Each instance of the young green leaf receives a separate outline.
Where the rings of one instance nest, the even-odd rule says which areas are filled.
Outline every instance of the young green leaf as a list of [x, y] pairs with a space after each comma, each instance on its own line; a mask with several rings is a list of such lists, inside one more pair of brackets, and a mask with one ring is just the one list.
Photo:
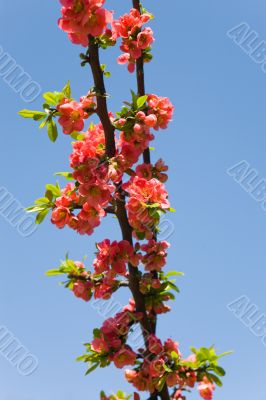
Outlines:
[[58, 136], [58, 132], [56, 124], [52, 118], [51, 121], [50, 119], [47, 125], [47, 129], [48, 135], [51, 141], [54, 142], [55, 142]]
[[47, 117], [47, 113], [46, 112], [36, 111], [24, 109], [24, 110], [19, 111], [18, 114], [19, 115], [24, 118], [31, 118], [37, 121], [43, 119]]
[[50, 211], [50, 209], [48, 208], [46, 209], [45, 209], [38, 213], [36, 217], [36, 224], [41, 224], [47, 215]]
[[68, 81], [62, 90], [62, 92], [65, 96], [66, 97], [69, 99], [71, 99], [71, 90], [70, 81]]
[[147, 100], [148, 96], [144, 95], [146, 96], [142, 96], [137, 99], [137, 107], [138, 109], [142, 108], [145, 104]]
[[68, 172], [58, 172], [53, 175], [57, 176], [61, 176], [70, 181], [72, 181], [74, 179], [72, 173]]

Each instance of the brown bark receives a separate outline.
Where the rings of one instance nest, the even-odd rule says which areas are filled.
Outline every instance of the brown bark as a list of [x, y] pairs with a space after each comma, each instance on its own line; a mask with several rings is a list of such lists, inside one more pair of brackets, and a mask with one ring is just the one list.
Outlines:
[[[106, 150], [106, 154], [108, 158], [115, 156], [116, 150], [114, 132], [115, 130], [109, 118], [108, 111], [103, 71], [102, 72], [99, 56], [99, 46], [94, 43], [94, 39], [90, 36], [89, 41], [89, 61], [91, 68], [97, 95], [97, 114], [103, 126], [105, 134]], [[149, 319], [146, 311], [144, 295], [140, 292], [139, 285], [139, 272], [137, 268], [129, 264], [129, 287], [132, 293], [136, 306], [136, 311], [142, 313], [143, 317], [140, 322], [145, 343], [147, 348], [147, 337], [149, 333], [154, 333], [156, 328], [156, 324], [152, 324]], [[117, 201], [116, 208], [116, 215], [118, 219], [122, 233], [122, 238], [133, 245], [132, 229], [128, 221], [128, 218], [125, 206], [125, 198], [121, 189], [119, 191], [120, 197]], [[144, 66], [143, 58], [141, 57], [137, 62], [137, 71], [138, 93], [140, 96], [145, 95]], [[159, 396], [160, 396], [162, 400], [170, 400], [167, 386], [165, 386]], [[143, 153], [144, 163], [150, 163], [150, 151], [148, 147]], [[133, 6], [139, 10], [140, 10], [140, 1], [133, 0]], [[155, 394], [150, 397], [153, 400], [157, 400], [158, 395]]]

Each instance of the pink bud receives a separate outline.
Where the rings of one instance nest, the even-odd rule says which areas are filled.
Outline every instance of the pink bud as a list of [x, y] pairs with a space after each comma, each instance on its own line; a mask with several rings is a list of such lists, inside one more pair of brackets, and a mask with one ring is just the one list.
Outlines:
[[146, 119], [146, 115], [143, 111], [139, 111], [139, 113], [138, 111], [136, 115], [137, 119], [138, 119], [142, 121], [144, 121], [145, 117]]
[[150, 127], [154, 127], [155, 126], [157, 122], [157, 118], [155, 114], [151, 114], [146, 117], [145, 118], [144, 122], [146, 123], [144, 124]]
[[135, 124], [133, 130], [134, 128], [134, 131], [136, 134], [144, 132], [143, 131], [143, 127], [139, 124]]

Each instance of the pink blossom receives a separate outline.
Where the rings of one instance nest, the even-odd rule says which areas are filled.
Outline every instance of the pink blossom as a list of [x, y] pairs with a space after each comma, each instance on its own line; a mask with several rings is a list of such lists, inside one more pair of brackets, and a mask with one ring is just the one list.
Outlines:
[[59, 119], [58, 120], [59, 124], [63, 127], [63, 130], [64, 134], [70, 134], [75, 131], [79, 131], [80, 133], [84, 127], [84, 112], [80, 103], [66, 99], [58, 105], [57, 110], [60, 114], [61, 115]]
[[73, 287], [73, 291], [76, 297], [83, 299], [85, 301], [89, 301], [91, 298], [92, 294], [91, 287], [92, 289], [92, 284], [89, 282], [85, 282], [78, 280], [80, 281], [75, 282]]
[[163, 358], [158, 358], [154, 360], [150, 363], [150, 373], [153, 378], [155, 378], [163, 376], [165, 372], [165, 367], [164, 369], [165, 362]]
[[215, 385], [213, 383], [209, 382], [207, 378], [205, 376], [202, 381], [202, 382], [199, 383], [198, 388], [199, 393], [201, 397], [205, 400], [212, 400], [213, 396], [213, 393], [215, 389]]
[[157, 335], [151, 334], [148, 336], [148, 340], [149, 350], [150, 352], [157, 355], [162, 353], [163, 352], [163, 348], [162, 343], [160, 339], [155, 336]]
[[53, 210], [51, 220], [53, 224], [54, 224], [60, 229], [64, 228], [67, 223], [69, 222], [70, 218], [70, 211], [68, 208], [60, 206], [61, 207], [57, 207]]
[[136, 359], [136, 354], [128, 347], [123, 347], [114, 355], [113, 360], [114, 363], [117, 368], [122, 368], [127, 365], [135, 365]]

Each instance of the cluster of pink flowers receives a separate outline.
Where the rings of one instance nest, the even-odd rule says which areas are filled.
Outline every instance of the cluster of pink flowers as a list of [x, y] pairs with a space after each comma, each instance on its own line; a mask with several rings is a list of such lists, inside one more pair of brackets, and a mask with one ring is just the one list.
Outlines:
[[156, 122], [153, 126], [155, 130], [162, 129], [166, 129], [173, 116], [174, 108], [173, 104], [171, 103], [167, 97], [161, 97], [154, 94], [150, 94], [147, 100], [149, 108], [149, 112], [148, 112], [150, 116], [156, 117]]
[[[119, 155], [116, 158], [121, 165], [124, 171], [129, 168], [137, 162], [140, 156], [143, 152], [149, 145], [150, 142], [154, 139], [154, 135], [150, 131], [150, 127], [147, 126], [138, 119], [138, 113], [136, 116], [136, 122], [133, 127], [129, 130], [122, 131], [118, 143], [118, 147], [120, 151]], [[125, 118], [120, 118], [116, 124], [122, 130], [127, 121]]]
[[141, 318], [140, 314], [132, 311], [132, 307], [130, 306], [124, 308], [124, 310], [118, 313], [112, 318], [107, 319], [103, 324], [96, 336], [91, 343], [91, 350], [96, 353], [103, 355], [118, 368], [120, 369], [128, 365], [134, 366], [138, 355], [127, 345], [125, 343], [131, 326]]
[[84, 128], [84, 120], [86, 119], [93, 113], [96, 106], [95, 97], [93, 93], [89, 93], [88, 95], [80, 98], [80, 103], [66, 98], [63, 99], [57, 107], [57, 110], [60, 115], [58, 121], [60, 125], [61, 125], [63, 129], [63, 133], [69, 135], [76, 131], [81, 132]]
[[111, 12], [103, 8], [105, 0], [60, 0], [62, 7], [61, 11], [62, 15], [58, 22], [60, 28], [68, 33], [69, 39], [75, 44], [80, 44], [87, 48], [88, 44], [88, 36], [98, 37], [104, 33], [108, 24], [112, 22], [113, 17]]
[[127, 271], [126, 265], [129, 263], [134, 266], [138, 266], [142, 255], [136, 253], [132, 245], [128, 241], [124, 240], [119, 242], [115, 241], [111, 243], [107, 238], [102, 242], [97, 244], [98, 251], [95, 259], [93, 264], [96, 272], [98, 274], [105, 272], [113, 271], [115, 274], [126, 275]]
[[152, 164], [142, 163], [144, 164], [139, 164], [136, 168], [136, 175], [141, 178], [143, 178], [147, 180], [152, 180], [150, 179], [155, 178], [161, 182], [164, 183], [168, 180], [168, 175], [164, 173], [168, 170], [168, 166], [166, 166], [163, 160], [159, 159], [155, 164], [154, 167]]
[[[132, 110], [129, 110], [127, 115], [114, 121], [116, 128], [122, 131], [118, 143], [119, 154], [114, 158], [121, 173], [132, 167], [138, 160], [140, 156], [154, 138], [154, 136], [151, 132], [151, 128], [157, 130], [160, 128], [165, 129], [170, 121], [172, 120], [174, 108], [168, 98], [160, 97], [153, 94], [147, 95], [147, 110], [143, 111], [132, 112]], [[162, 182], [167, 181], [167, 175], [163, 173], [169, 169], [165, 166], [162, 160], [159, 160], [153, 168], [151, 165], [143, 165], [138, 167], [137, 171], [137, 175], [142, 176], [149, 180], [151, 177], [155, 177]]]
[[129, 14], [122, 15], [118, 20], [113, 21], [112, 27], [113, 33], [113, 39], [122, 38], [122, 44], [120, 48], [124, 53], [118, 58], [118, 64], [128, 64], [128, 68], [129, 72], [134, 72], [136, 60], [142, 56], [143, 50], [149, 49], [154, 41], [153, 32], [150, 28], [146, 28], [141, 31], [143, 25], [148, 22], [152, 17], [147, 13], [140, 14], [138, 10], [134, 9], [131, 9]]
[[145, 273], [140, 280], [140, 290], [145, 296], [145, 304], [148, 315], [150, 318], [154, 318], [155, 315], [167, 313], [171, 310], [170, 306], [169, 306], [164, 303], [170, 300], [169, 295], [162, 292], [164, 292], [162, 283], [159, 279], [154, 276], [154, 273]]
[[[102, 217], [106, 216], [105, 210], [99, 205], [92, 205], [79, 195], [77, 194], [75, 185], [73, 183], [69, 183], [62, 191], [62, 195], [56, 199], [55, 206], [53, 210], [51, 219], [52, 223], [56, 225], [60, 229], [64, 228], [66, 225], [81, 234], [92, 234], [95, 227], [99, 226]], [[81, 210], [76, 216], [74, 213], [75, 208], [81, 208]]]
[[154, 178], [147, 180], [138, 176], [136, 176], [131, 178], [129, 182], [123, 185], [124, 190], [126, 190], [130, 196], [126, 207], [128, 211], [129, 224], [132, 226], [138, 237], [138, 233], [143, 233], [146, 238], [148, 239], [152, 238], [154, 229], [159, 221], [158, 210], [165, 211], [170, 208], [170, 204], [168, 200], [168, 194], [163, 184], [158, 180]]
[[204, 377], [202, 382], [199, 383], [198, 388], [199, 393], [204, 400], [212, 400], [213, 396], [213, 393], [215, 389], [215, 385], [213, 383], [209, 382], [207, 378], [205, 377]]
[[85, 270], [84, 263], [79, 261], [75, 261], [73, 270], [68, 273], [69, 283], [68, 287], [72, 290], [75, 296], [87, 302], [91, 299], [93, 295], [95, 299], [100, 298], [106, 300], [110, 299], [111, 295], [119, 288], [120, 281], [116, 279], [115, 280], [116, 276], [114, 274], [106, 273], [100, 275]]
[[171, 360], [171, 353], [173, 352], [179, 357], [179, 353], [178, 344], [170, 339], [167, 340], [163, 345], [161, 341], [155, 335], [151, 334], [148, 338], [149, 352], [150, 350], [151, 357], [147, 358], [148, 357], [144, 358], [143, 362], [140, 367], [133, 370], [126, 370], [125, 375], [128, 382], [133, 384], [139, 391], [149, 391], [152, 393], [158, 388], [159, 380], [164, 376], [168, 378], [170, 374], [167, 370], [167, 365]]
[[[149, 391], [152, 393], [158, 389], [161, 380], [164, 378], [168, 387], [178, 387], [173, 396], [172, 399], [182, 400], [186, 398], [181, 395], [183, 390], [189, 388], [194, 388], [198, 380], [197, 372], [187, 367], [182, 367], [179, 365], [179, 361], [195, 361], [195, 356], [192, 355], [186, 359], [183, 359], [179, 349], [179, 344], [171, 339], [167, 339], [163, 345], [161, 341], [156, 335], [152, 334], [148, 336], [148, 347], [151, 355], [149, 358], [145, 357], [140, 367], [138, 367], [133, 370], [126, 370], [125, 375], [128, 382], [133, 384], [139, 391]], [[214, 384], [210, 383], [205, 376], [199, 383], [198, 388], [199, 393], [204, 400], [212, 400], [213, 391], [215, 390]], [[178, 363], [174, 362], [178, 359]]]
[[[84, 135], [84, 140], [80, 140], [73, 143], [73, 152], [70, 157], [70, 166], [74, 169], [73, 176], [79, 185], [68, 184], [62, 192], [62, 196], [57, 198], [52, 215], [52, 221], [58, 228], [62, 228], [67, 225], [81, 234], [92, 234], [95, 227], [99, 226], [102, 217], [106, 216], [105, 208], [112, 199], [112, 195], [115, 189], [114, 185], [110, 181], [107, 164], [101, 162], [105, 152], [105, 138], [103, 129], [101, 124], [98, 124], [88, 130]], [[75, 209], [81, 209], [76, 216], [74, 213]]]
[[147, 253], [142, 257], [142, 263], [144, 264], [146, 272], [147, 271], [161, 271], [161, 269], [166, 265], [166, 261], [167, 253], [166, 251], [170, 246], [169, 242], [163, 241], [158, 242], [153, 239], [151, 239], [148, 243], [141, 246], [141, 250]]

